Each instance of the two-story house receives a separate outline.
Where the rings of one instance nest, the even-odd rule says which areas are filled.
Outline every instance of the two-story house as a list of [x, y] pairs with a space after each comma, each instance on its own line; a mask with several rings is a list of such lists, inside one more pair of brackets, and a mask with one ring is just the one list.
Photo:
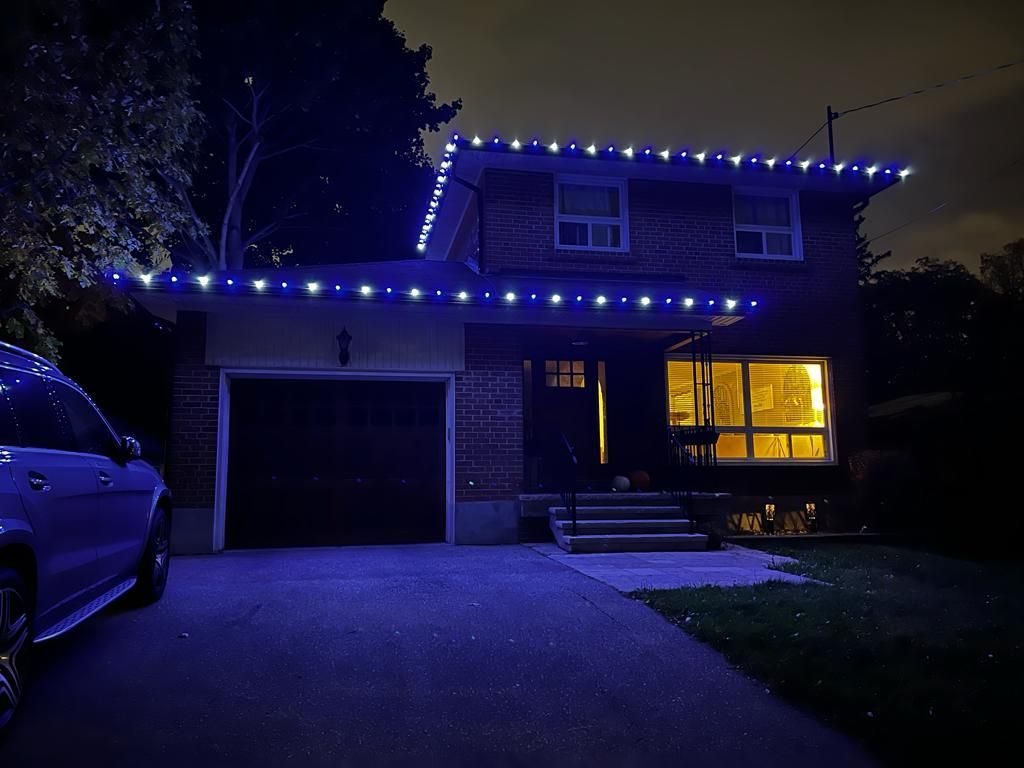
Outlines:
[[167, 477], [175, 493], [177, 547], [194, 551], [241, 547], [420, 541], [477, 543], [518, 541], [526, 516], [545, 511], [565, 485], [568, 445], [575, 453], [574, 481], [580, 491], [603, 494], [614, 488], [655, 492], [666, 486], [670, 427], [708, 427], [717, 433], [715, 481], [738, 515], [761, 512], [769, 496], [795, 505], [840, 497], [847, 483], [847, 458], [865, 442], [864, 378], [854, 225], [856, 207], [907, 174], [896, 167], [688, 151], [455, 137], [447, 144], [416, 250], [410, 260], [202, 275], [183, 273], [120, 277], [151, 310], [178, 323]]

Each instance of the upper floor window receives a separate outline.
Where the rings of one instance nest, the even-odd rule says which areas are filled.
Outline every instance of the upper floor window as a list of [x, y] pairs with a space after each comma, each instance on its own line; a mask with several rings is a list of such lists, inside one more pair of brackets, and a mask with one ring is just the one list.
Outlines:
[[734, 193], [733, 202], [736, 252], [739, 257], [787, 260], [802, 260], [798, 197], [796, 193], [761, 191], [739, 190]]
[[562, 248], [623, 251], [628, 249], [626, 184], [624, 180], [591, 179], [586, 177], [557, 177], [556, 181], [555, 210], [556, 246]]

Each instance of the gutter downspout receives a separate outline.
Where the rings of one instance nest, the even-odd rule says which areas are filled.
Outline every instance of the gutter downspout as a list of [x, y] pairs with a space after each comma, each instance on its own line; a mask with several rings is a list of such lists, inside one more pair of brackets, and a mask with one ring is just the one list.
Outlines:
[[478, 225], [478, 249], [477, 260], [478, 268], [481, 273], [485, 272], [485, 235], [484, 216], [485, 210], [483, 192], [480, 187], [453, 173], [451, 177], [454, 181], [468, 189], [475, 195], [477, 205]]

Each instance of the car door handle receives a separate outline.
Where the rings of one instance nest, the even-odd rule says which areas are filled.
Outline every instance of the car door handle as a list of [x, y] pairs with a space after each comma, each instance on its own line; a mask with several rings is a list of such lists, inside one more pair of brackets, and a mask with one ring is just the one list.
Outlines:
[[30, 471], [28, 474], [28, 482], [31, 489], [37, 491], [45, 492], [51, 490], [51, 485], [45, 476], [35, 471]]
[[103, 471], [99, 471], [98, 474], [99, 483], [105, 486], [109, 486], [113, 484], [113, 481], [109, 474]]

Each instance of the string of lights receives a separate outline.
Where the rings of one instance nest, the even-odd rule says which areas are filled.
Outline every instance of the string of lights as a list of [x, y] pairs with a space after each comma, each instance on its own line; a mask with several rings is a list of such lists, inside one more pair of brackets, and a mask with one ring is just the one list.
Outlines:
[[592, 309], [610, 308], [617, 305], [624, 308], [645, 310], [660, 306], [686, 310], [733, 311], [758, 308], [758, 300], [742, 301], [734, 297], [713, 298], [693, 296], [614, 295], [602, 293], [584, 294], [541, 293], [537, 291], [522, 293], [515, 290], [496, 291], [486, 290], [477, 294], [464, 290], [453, 291], [436, 288], [432, 290], [415, 286], [401, 289], [363, 284], [356, 286], [309, 280], [295, 284], [263, 278], [247, 279], [221, 276], [167, 273], [130, 276], [115, 272], [110, 275], [113, 282], [119, 285], [136, 281], [138, 287], [151, 290], [197, 290], [205, 292], [268, 294], [314, 297], [321, 296], [334, 296], [364, 300], [428, 301], [432, 298], [456, 304], [499, 304], [509, 306], [545, 306], [553, 309], [576, 306]]
[[648, 160], [708, 167], [722, 167], [762, 172], [801, 172], [809, 174], [826, 174], [834, 177], [845, 176], [857, 176], [869, 179], [880, 178], [892, 181], [907, 178], [911, 169], [859, 162], [815, 163], [813, 157], [800, 160], [792, 156], [782, 160], [774, 156], [731, 154], [725, 151], [715, 152], [704, 150], [694, 153], [687, 149], [676, 151], [667, 148], [657, 152], [652, 146], [617, 148], [614, 144], [599, 148], [594, 142], [585, 147], [575, 141], [560, 145], [556, 140], [546, 144], [536, 138], [523, 142], [516, 138], [507, 142], [496, 136], [486, 141], [478, 136], [468, 139], [455, 132], [444, 148], [444, 153], [438, 169], [434, 188], [416, 246], [421, 253], [426, 250], [459, 150], [463, 148], [517, 152], [533, 152], [564, 157], [597, 158], [609, 160]]

